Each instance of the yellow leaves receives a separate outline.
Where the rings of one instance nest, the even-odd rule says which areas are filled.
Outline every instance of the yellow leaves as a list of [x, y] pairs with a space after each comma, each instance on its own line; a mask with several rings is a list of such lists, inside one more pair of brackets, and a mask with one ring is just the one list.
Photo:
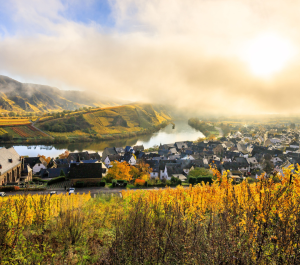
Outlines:
[[110, 175], [113, 179], [130, 181], [132, 180], [132, 176], [130, 173], [131, 169], [130, 165], [126, 162], [122, 162], [114, 161], [115, 162], [111, 162], [112, 167], [108, 169], [108, 175]]
[[[26, 213], [26, 225], [30, 225], [35, 221], [41, 218], [46, 221], [53, 217], [58, 216], [59, 212], [76, 208], [81, 207], [87, 202], [89, 201], [91, 197], [90, 194], [84, 194], [80, 195], [78, 194], [70, 196], [67, 194], [51, 195], [35, 195], [29, 196], [23, 195], [19, 195], [8, 197], [2, 199], [1, 209], [8, 209], [10, 213], [10, 217], [12, 222], [12, 225], [17, 222], [20, 212], [19, 205], [22, 205], [22, 210], [25, 215]], [[1, 222], [1, 216], [0, 219]]]

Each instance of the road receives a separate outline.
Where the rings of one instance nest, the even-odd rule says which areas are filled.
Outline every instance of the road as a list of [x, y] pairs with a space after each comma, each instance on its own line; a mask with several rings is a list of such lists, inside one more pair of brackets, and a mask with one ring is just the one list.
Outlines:
[[[85, 188], [75, 188], [75, 194], [81, 194], [90, 192], [92, 197], [96, 195], [105, 194], [114, 194], [118, 196], [120, 196], [121, 191], [125, 190], [127, 189], [113, 188], [107, 188], [91, 187], [87, 187]], [[45, 195], [49, 194], [53, 190], [47, 190], [43, 191], [18, 191], [6, 192], [6, 196], [10, 196], [28, 194], [34, 195], [33, 194]], [[69, 193], [63, 189], [52, 189], [55, 190], [58, 194], [62, 194]], [[160, 188], [146, 188], [142, 189], [130, 189], [134, 191], [139, 190], [153, 190], [162, 189]], [[174, 188], [176, 187], [172, 187], [170, 188]]]

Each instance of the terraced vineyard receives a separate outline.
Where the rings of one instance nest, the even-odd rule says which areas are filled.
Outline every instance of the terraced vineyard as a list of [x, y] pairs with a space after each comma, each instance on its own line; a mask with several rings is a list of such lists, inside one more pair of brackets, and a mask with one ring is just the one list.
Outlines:
[[2, 128], [0, 128], [0, 135], [6, 134], [8, 132]]
[[0, 119], [0, 126], [13, 126], [30, 124], [30, 123], [29, 119], [13, 119], [7, 118], [9, 119]]
[[[5, 130], [2, 128], [0, 128], [2, 131], [6, 131], [6, 133], [8, 133], [12, 134], [14, 138], [20, 138], [18, 137], [25, 138], [39, 138], [48, 137], [48, 135], [38, 130], [31, 125], [26, 125], [28, 126], [19, 126], [5, 127]], [[0, 132], [0, 136], [1, 134], [1, 130]]]

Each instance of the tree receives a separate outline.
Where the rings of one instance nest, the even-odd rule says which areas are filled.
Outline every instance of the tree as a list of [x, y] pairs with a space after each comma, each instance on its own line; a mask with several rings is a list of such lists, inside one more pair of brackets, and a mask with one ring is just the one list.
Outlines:
[[59, 159], [67, 159], [69, 155], [69, 151], [67, 149], [65, 152], [59, 155]]
[[196, 167], [195, 169], [189, 171], [188, 176], [191, 177], [198, 177], [202, 176], [207, 177], [212, 177], [212, 172], [211, 174], [210, 170], [203, 168]]
[[9, 115], [11, 117], [15, 117], [16, 115], [16, 113], [14, 112], [10, 112]]
[[114, 179], [119, 180], [123, 180], [130, 181], [132, 180], [132, 176], [130, 173], [131, 169], [130, 165], [126, 162], [125, 161], [123, 162], [113, 161], [115, 162], [111, 162], [112, 167], [108, 169], [108, 172], [106, 176], [107, 179], [110, 180]]
[[51, 159], [51, 157], [47, 157], [43, 155], [38, 155], [38, 157], [42, 158], [47, 164], [48, 165], [50, 163]]
[[136, 166], [131, 166], [130, 174], [131, 174], [133, 179], [142, 179], [146, 181], [148, 181], [150, 178], [150, 173], [152, 172], [152, 168], [150, 168], [150, 165], [145, 163], [144, 161], [140, 161]]
[[60, 176], [65, 177], [65, 171], [64, 173], [63, 169], [61, 169], [60, 174]]

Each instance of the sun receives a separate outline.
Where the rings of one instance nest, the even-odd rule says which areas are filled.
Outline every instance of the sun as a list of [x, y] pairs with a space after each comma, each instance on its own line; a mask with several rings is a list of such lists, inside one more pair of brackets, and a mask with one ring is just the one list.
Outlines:
[[281, 71], [289, 62], [293, 57], [295, 52], [292, 44], [287, 40], [277, 35], [273, 34], [263, 34], [248, 43], [242, 54], [243, 59], [248, 65], [253, 74], [263, 77], [268, 77], [276, 73]]

